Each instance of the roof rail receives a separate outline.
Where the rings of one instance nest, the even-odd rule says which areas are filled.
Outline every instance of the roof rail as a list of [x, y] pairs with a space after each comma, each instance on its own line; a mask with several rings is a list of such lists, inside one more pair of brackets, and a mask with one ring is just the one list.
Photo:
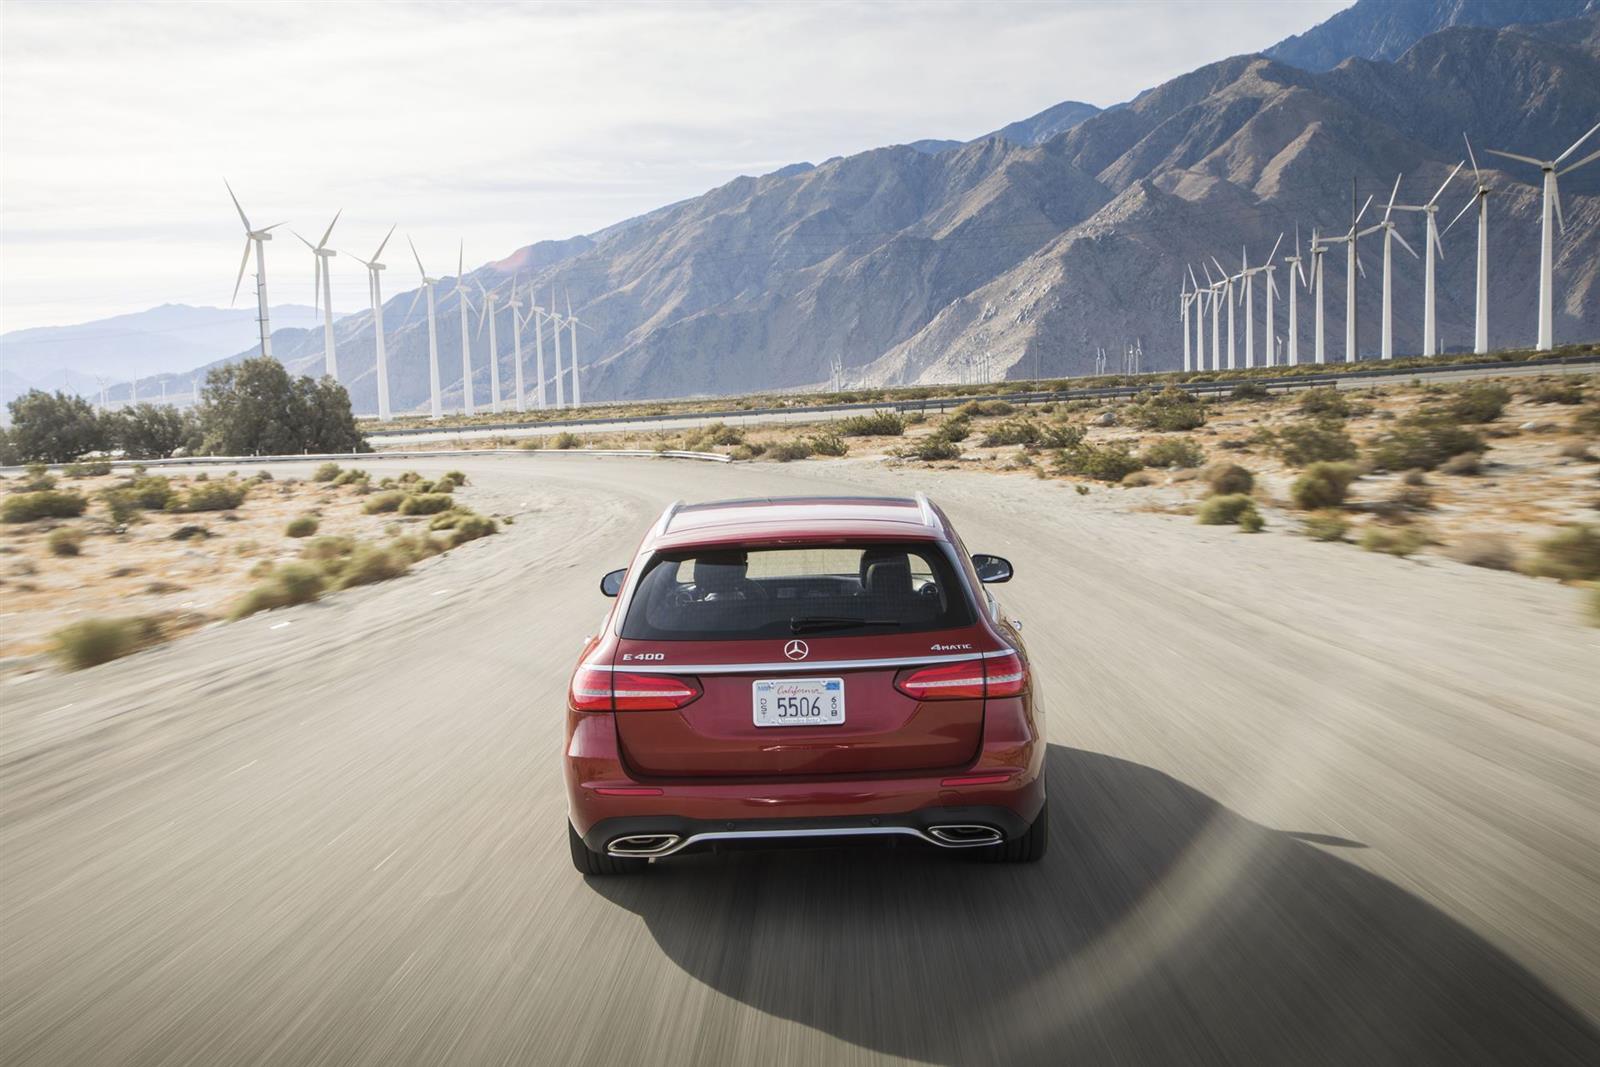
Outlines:
[[940, 529], [940, 524], [931, 504], [925, 493], [917, 490], [914, 497], [923, 523], [931, 528]]
[[683, 500], [675, 500], [665, 510], [658, 521], [655, 533], [659, 535], [667, 532], [672, 520], [683, 504]]

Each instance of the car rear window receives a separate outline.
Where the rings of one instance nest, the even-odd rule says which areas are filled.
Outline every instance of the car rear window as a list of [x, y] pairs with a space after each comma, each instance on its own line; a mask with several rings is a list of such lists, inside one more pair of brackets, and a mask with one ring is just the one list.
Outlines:
[[843, 636], [942, 630], [972, 624], [971, 608], [957, 582], [955, 568], [942, 546], [926, 542], [741, 549], [721, 547], [662, 553], [651, 559], [630, 604], [622, 628], [623, 638], [656, 640], [741, 639], [809, 634]]

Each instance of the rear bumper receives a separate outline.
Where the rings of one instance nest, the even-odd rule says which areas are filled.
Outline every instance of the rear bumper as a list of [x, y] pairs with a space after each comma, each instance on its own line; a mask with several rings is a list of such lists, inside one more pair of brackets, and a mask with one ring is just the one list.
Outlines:
[[913, 841], [946, 849], [981, 847], [1023, 835], [1032, 821], [1013, 808], [993, 805], [932, 807], [896, 815], [859, 817], [723, 820], [690, 819], [679, 816], [618, 816], [595, 823], [582, 836], [589, 849], [621, 856], [663, 857], [687, 850], [743, 845], [786, 844], [809, 841], [852, 840]]

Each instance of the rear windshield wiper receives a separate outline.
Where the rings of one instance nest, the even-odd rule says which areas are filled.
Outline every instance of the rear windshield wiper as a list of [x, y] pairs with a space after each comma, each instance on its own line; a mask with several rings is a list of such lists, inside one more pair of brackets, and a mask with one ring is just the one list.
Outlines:
[[894, 619], [867, 619], [852, 617], [809, 616], [790, 618], [790, 631], [795, 634], [825, 630], [872, 627], [892, 627], [900, 625], [899, 621]]

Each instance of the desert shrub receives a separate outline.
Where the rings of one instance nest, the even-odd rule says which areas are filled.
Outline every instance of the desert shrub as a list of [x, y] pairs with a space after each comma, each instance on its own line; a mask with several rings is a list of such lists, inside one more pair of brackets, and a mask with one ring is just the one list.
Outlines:
[[957, 415], [947, 419], [934, 430], [933, 435], [936, 439], [953, 443], [963, 442], [972, 432], [970, 420], [965, 417]]
[[1566, 380], [1536, 382], [1525, 388], [1524, 393], [1531, 402], [1541, 404], [1577, 405], [1583, 402], [1585, 395], [1584, 386], [1578, 382]]
[[[468, 484], [468, 479], [463, 471], [452, 469], [441, 476], [441, 480], [448, 480], [458, 487], [464, 486]], [[719, 440], [718, 443], [739, 443], [736, 441], [728, 442]], [[713, 424], [719, 426], [722, 424]]]
[[398, 577], [406, 573], [411, 561], [401, 553], [389, 548], [368, 543], [358, 544], [339, 574], [337, 584], [340, 589], [374, 583]]
[[160, 640], [160, 629], [153, 620], [144, 618], [106, 618], [82, 620], [52, 633], [53, 653], [70, 669], [85, 669], [129, 654]]
[[905, 421], [899, 413], [891, 410], [881, 410], [870, 413], [846, 418], [837, 423], [839, 436], [902, 436], [905, 429]]
[[304, 538], [314, 535], [320, 526], [317, 517], [307, 515], [295, 518], [288, 523], [285, 531], [287, 536], [291, 538]]
[[1133, 488], [1148, 487], [1156, 484], [1157, 479], [1147, 470], [1141, 470], [1132, 471], [1124, 477], [1119, 484], [1126, 488]]
[[1260, 400], [1269, 399], [1271, 394], [1266, 387], [1258, 382], [1248, 381], [1235, 386], [1230, 395], [1232, 399], [1241, 400]]
[[322, 561], [349, 556], [355, 549], [357, 542], [349, 536], [324, 535], [316, 538], [303, 546], [300, 552], [301, 558], [316, 561]]
[[1378, 525], [1369, 525], [1364, 530], [1359, 543], [1361, 548], [1367, 551], [1380, 552], [1400, 557], [1412, 556], [1429, 542], [1427, 534], [1414, 527], [1391, 528]]
[[1445, 474], [1460, 476], [1470, 476], [1480, 474], [1482, 467], [1482, 458], [1477, 452], [1463, 452], [1449, 458], [1438, 469]]
[[1146, 466], [1160, 468], [1196, 468], [1204, 461], [1204, 451], [1189, 438], [1163, 438], [1151, 444], [1140, 455]]
[[1582, 433], [1588, 435], [1600, 435], [1600, 405], [1591, 405], [1581, 410], [1574, 418], [1571, 427], [1574, 432]]
[[498, 533], [498, 526], [494, 519], [476, 514], [469, 514], [462, 517], [454, 528], [451, 540], [452, 546], [458, 546], [472, 540]]
[[71, 478], [79, 478], [110, 475], [113, 466], [108, 462], [101, 460], [68, 464], [63, 471], [65, 476]]
[[1435, 469], [1452, 457], [1465, 453], [1482, 453], [1487, 447], [1477, 434], [1447, 421], [1428, 416], [1415, 416], [1402, 421], [1392, 430], [1379, 437], [1371, 449], [1370, 458], [1375, 468], [1380, 470]]
[[1345, 501], [1349, 486], [1359, 476], [1356, 467], [1348, 463], [1319, 462], [1311, 464], [1296, 480], [1291, 487], [1291, 497], [1297, 507], [1303, 510], [1313, 510], [1337, 507]]
[[408, 496], [406, 492], [394, 490], [374, 494], [363, 505], [363, 512], [369, 514], [387, 513], [397, 511]]
[[1489, 532], [1477, 532], [1467, 534], [1445, 552], [1448, 557], [1464, 564], [1492, 569], [1508, 571], [1516, 569], [1518, 558], [1516, 550], [1509, 539], [1501, 534]]
[[1537, 552], [1530, 565], [1530, 573], [1564, 580], [1600, 580], [1600, 526], [1578, 524], [1567, 527], [1538, 543]]
[[1306, 516], [1303, 521], [1303, 532], [1314, 540], [1326, 542], [1343, 541], [1349, 525], [1346, 519], [1336, 511], [1318, 511]]
[[341, 474], [341, 466], [334, 462], [324, 462], [315, 469], [310, 480], [317, 482], [332, 482]]
[[1422, 511], [1431, 510], [1434, 506], [1431, 490], [1426, 485], [1403, 484], [1384, 501], [1391, 511]]
[[413, 563], [440, 554], [445, 550], [445, 546], [426, 534], [409, 534], [394, 537], [390, 543], [391, 548], [400, 553]]
[[564, 431], [554, 436], [550, 443], [550, 447], [559, 450], [567, 450], [579, 447], [582, 443], [580, 437], [570, 432]]
[[52, 531], [47, 538], [47, 546], [52, 555], [65, 557], [78, 556], [81, 552], [81, 547], [85, 537], [83, 531], [73, 528], [63, 527]]
[[1448, 406], [1448, 413], [1458, 421], [1479, 424], [1491, 422], [1500, 417], [1511, 398], [1511, 392], [1499, 384], [1476, 382], [1464, 384], [1455, 388], [1453, 397]]
[[1254, 502], [1250, 496], [1241, 493], [1210, 497], [1202, 503], [1197, 513], [1198, 523], [1205, 525], [1226, 525], [1239, 523], [1242, 514], [1257, 512]]
[[924, 411], [915, 411], [909, 413], [904, 416], [905, 423], [908, 425], [915, 425], [924, 423], [927, 417]]
[[1301, 394], [1298, 409], [1303, 414], [1318, 417], [1327, 417], [1342, 419], [1350, 415], [1350, 407], [1348, 401], [1337, 388], [1330, 386], [1310, 389]]
[[258, 482], [271, 482], [275, 480], [273, 475], [269, 470], [261, 469], [256, 473], [255, 478]]
[[1057, 422], [1041, 427], [1039, 439], [1037, 443], [1039, 447], [1050, 449], [1061, 449], [1074, 447], [1082, 442], [1085, 436], [1085, 430], [1080, 426], [1066, 422]]
[[1206, 421], [1204, 405], [1198, 397], [1174, 386], [1170, 386], [1163, 391], [1130, 406], [1129, 412], [1136, 425], [1148, 430], [1171, 432], [1190, 430], [1204, 425]]
[[898, 451], [897, 455], [907, 458], [913, 458], [925, 461], [947, 461], [960, 459], [962, 450], [959, 444], [934, 434], [919, 440]]
[[0, 520], [9, 523], [23, 523], [45, 518], [68, 518], [80, 516], [87, 507], [87, 499], [79, 493], [68, 491], [45, 490], [39, 491], [9, 494], [0, 505]]
[[147, 510], [163, 510], [172, 505], [178, 495], [167, 478], [155, 475], [146, 475], [134, 479], [127, 487], [137, 507]]
[[421, 475], [417, 471], [411, 470], [406, 470], [398, 476], [397, 481], [401, 484], [409, 486], [413, 485], [423, 480]]
[[427, 515], [436, 514], [450, 509], [453, 504], [453, 499], [449, 494], [424, 492], [407, 495], [398, 506], [398, 512], [403, 515]]
[[1341, 425], [1327, 418], [1314, 421], [1303, 422], [1283, 427], [1274, 436], [1272, 447], [1285, 462], [1293, 466], [1302, 467], [1312, 463], [1340, 461], [1354, 459], [1357, 453], [1356, 445]]
[[1217, 463], [1208, 468], [1205, 473], [1205, 479], [1212, 494], [1220, 495], [1249, 494], [1254, 486], [1254, 476], [1249, 470], [1239, 465], [1230, 463]]
[[336, 486], [344, 486], [356, 482], [369, 480], [368, 472], [355, 468], [341, 470], [332, 480], [332, 484]]
[[839, 434], [827, 433], [814, 435], [810, 440], [814, 454], [837, 457], [849, 454], [849, 446]]
[[1590, 462], [1595, 461], [1597, 457], [1589, 449], [1587, 443], [1580, 441], [1574, 441], [1563, 445], [1559, 452], [1562, 457], [1577, 460], [1581, 462]]
[[101, 496], [106, 502], [112, 520], [115, 524], [124, 525], [131, 522], [142, 512], [133, 491], [126, 489], [106, 490]]
[[326, 580], [321, 570], [302, 564], [288, 563], [271, 569], [266, 580], [246, 592], [230, 611], [230, 618], [237, 620], [264, 610], [315, 601], [326, 588]]
[[806, 459], [813, 454], [813, 446], [809, 440], [802, 438], [798, 438], [789, 441], [777, 443], [769, 448], [767, 455], [777, 462], [789, 462]]
[[1100, 447], [1085, 442], [1062, 451], [1057, 462], [1058, 469], [1064, 473], [1110, 482], [1119, 482], [1129, 474], [1143, 467], [1143, 462], [1131, 452], [1126, 444], [1119, 442]]
[[730, 451], [730, 455], [733, 459], [746, 461], [754, 459], [765, 451], [765, 446], [758, 448], [754, 444], [746, 443], [737, 446]]
[[210, 477], [209, 472], [202, 471], [193, 475], [193, 481], [198, 482], [208, 482]]
[[1258, 510], [1253, 507], [1241, 513], [1238, 518], [1237, 524], [1242, 532], [1249, 533], [1259, 533], [1265, 526], [1265, 520]]
[[989, 400], [987, 401], [968, 401], [955, 409], [955, 416], [967, 418], [982, 416], [999, 416], [1010, 415], [1016, 410], [1015, 406], [1008, 402], [1000, 400]]
[[178, 506], [177, 510], [192, 512], [230, 510], [239, 506], [248, 494], [248, 485], [230, 479], [191, 487]]
[[986, 431], [981, 442], [984, 447], [996, 447], [1006, 445], [1029, 445], [1038, 443], [1041, 436], [1041, 428], [1032, 420], [1024, 417], [1003, 420]]
[[186, 524], [179, 527], [170, 534], [168, 539], [173, 541], [204, 540], [212, 536], [210, 532], [204, 526], [193, 524]]

